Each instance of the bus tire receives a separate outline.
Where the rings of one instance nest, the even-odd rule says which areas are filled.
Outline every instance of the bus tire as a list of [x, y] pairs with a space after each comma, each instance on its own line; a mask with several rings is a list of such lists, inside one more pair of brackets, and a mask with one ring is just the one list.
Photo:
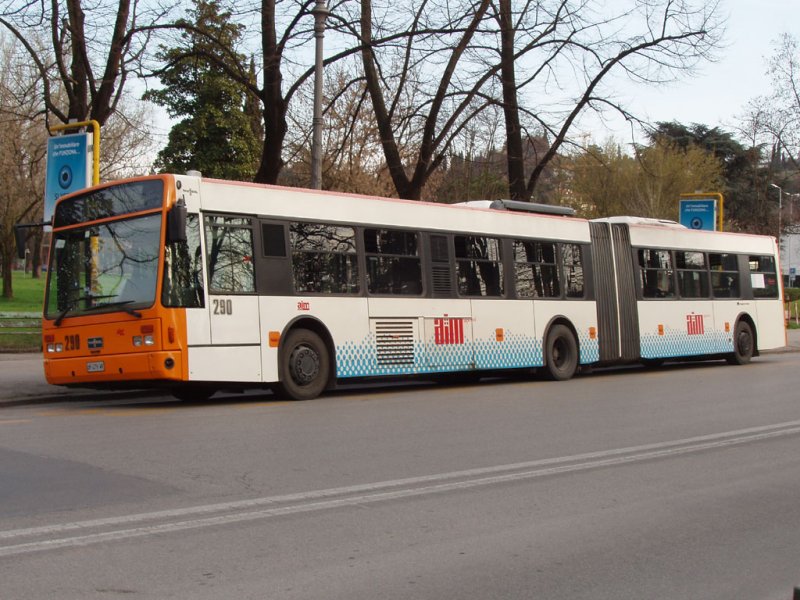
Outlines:
[[556, 381], [563, 381], [572, 378], [578, 368], [578, 346], [574, 334], [566, 325], [556, 324], [549, 330], [545, 344], [545, 373], [548, 379]]
[[735, 326], [733, 342], [734, 352], [727, 357], [728, 363], [734, 365], [743, 365], [749, 363], [754, 354], [755, 346], [755, 340], [752, 329], [749, 323], [741, 319]]
[[330, 360], [327, 348], [323, 340], [315, 332], [305, 329], [294, 329], [287, 336], [281, 353], [279, 367], [280, 381], [278, 390], [280, 395], [295, 400], [306, 400], [317, 398], [327, 386], [330, 374]]

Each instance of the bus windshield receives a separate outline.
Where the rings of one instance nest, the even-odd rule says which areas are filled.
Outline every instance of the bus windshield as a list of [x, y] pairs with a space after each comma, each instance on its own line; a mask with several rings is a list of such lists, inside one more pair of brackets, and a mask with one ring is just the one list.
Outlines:
[[58, 325], [63, 318], [90, 313], [122, 310], [138, 316], [135, 309], [152, 306], [155, 300], [162, 218], [161, 212], [143, 216], [54, 232], [45, 311], [46, 318], [56, 319]]

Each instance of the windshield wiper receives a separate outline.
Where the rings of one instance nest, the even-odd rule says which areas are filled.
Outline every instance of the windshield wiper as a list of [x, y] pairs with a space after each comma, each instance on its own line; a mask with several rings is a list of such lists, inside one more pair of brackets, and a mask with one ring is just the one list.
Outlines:
[[[119, 308], [123, 311], [137, 318], [142, 318], [142, 314], [134, 309], [126, 305], [136, 302], [133, 300], [122, 300], [124, 301], [111, 302], [94, 305], [83, 310], [86, 312], [107, 308]], [[116, 297], [114, 296], [104, 296], [107, 297]]]
[[116, 295], [96, 295], [88, 294], [86, 295], [80, 296], [68, 301], [66, 307], [58, 315], [54, 323], [57, 328], [70, 311], [74, 309], [77, 304], [82, 301], [116, 297]]

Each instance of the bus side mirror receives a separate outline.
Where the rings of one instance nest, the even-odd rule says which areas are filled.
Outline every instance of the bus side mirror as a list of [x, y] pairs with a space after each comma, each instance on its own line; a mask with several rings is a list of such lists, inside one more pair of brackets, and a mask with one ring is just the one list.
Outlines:
[[170, 210], [167, 215], [167, 226], [166, 239], [167, 243], [183, 242], [187, 242], [187, 234], [186, 230], [187, 220], [187, 208], [183, 199], [179, 199], [177, 203]]
[[20, 259], [25, 259], [25, 247], [27, 240], [28, 235], [26, 231], [27, 227], [25, 226], [15, 225], [14, 228], [15, 242], [16, 240], [17, 258]]

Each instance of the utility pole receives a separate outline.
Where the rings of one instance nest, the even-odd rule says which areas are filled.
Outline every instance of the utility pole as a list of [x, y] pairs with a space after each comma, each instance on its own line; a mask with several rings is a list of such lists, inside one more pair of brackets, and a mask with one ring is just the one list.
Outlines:
[[316, 0], [312, 13], [315, 19], [315, 24], [314, 28], [316, 44], [314, 96], [313, 101], [312, 143], [311, 154], [311, 189], [321, 189], [322, 153], [321, 143], [322, 131], [323, 59], [323, 42], [326, 22], [329, 12], [325, 0]]

